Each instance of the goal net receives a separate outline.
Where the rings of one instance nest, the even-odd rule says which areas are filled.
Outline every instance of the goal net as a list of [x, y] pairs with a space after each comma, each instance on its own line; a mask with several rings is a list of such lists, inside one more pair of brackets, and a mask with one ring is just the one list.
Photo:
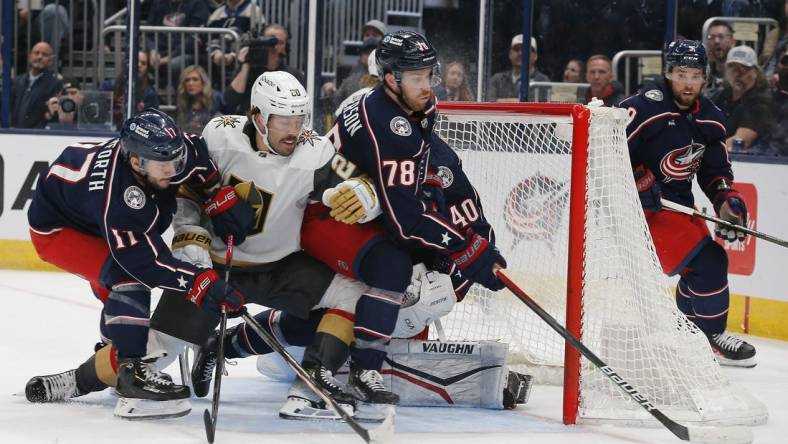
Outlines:
[[[459, 154], [465, 171], [480, 194], [486, 215], [496, 232], [496, 244], [508, 262], [507, 275], [612, 368], [666, 414], [676, 420], [714, 424], [754, 424], [766, 421], [766, 407], [726, 379], [720, 370], [705, 336], [677, 310], [671, 291], [659, 265], [632, 178], [625, 132], [628, 112], [620, 109], [564, 104], [523, 104], [441, 103], [435, 131]], [[564, 384], [564, 421], [647, 423], [654, 420], [598, 369], [571, 349], [565, 350], [563, 339], [507, 290], [492, 293], [476, 285], [442, 322], [448, 340], [500, 340], [509, 344], [511, 368], [534, 375], [538, 381]]]

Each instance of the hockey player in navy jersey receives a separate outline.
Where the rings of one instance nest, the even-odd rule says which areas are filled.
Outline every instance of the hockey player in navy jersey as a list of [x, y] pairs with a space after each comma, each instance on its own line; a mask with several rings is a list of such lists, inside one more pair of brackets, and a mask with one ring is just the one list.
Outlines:
[[[746, 227], [747, 209], [742, 195], [734, 189], [733, 175], [725, 144], [725, 130], [723, 114], [713, 103], [700, 94], [708, 75], [706, 50], [700, 42], [687, 40], [671, 42], [665, 53], [665, 78], [663, 83], [624, 100], [620, 106], [629, 109], [630, 119], [627, 129], [629, 150], [636, 182], [645, 214], [663, 270], [669, 275], [681, 275], [675, 294], [678, 308], [706, 334], [720, 364], [749, 367], [755, 366], [755, 348], [750, 344], [726, 332], [729, 292], [727, 273], [728, 259], [725, 250], [712, 239], [705, 222], [700, 218], [662, 209], [660, 197], [689, 207], [693, 207], [692, 181], [696, 176], [699, 186], [709, 198], [720, 218]], [[746, 234], [718, 227], [714, 232], [727, 241], [743, 240]]]
[[505, 261], [493, 244], [492, 232], [487, 224], [483, 227], [474, 227], [447, 209], [443, 211], [435, 206], [430, 192], [437, 189], [434, 184], [443, 181], [443, 194], [455, 193], [474, 196], [474, 208], [480, 208], [478, 197], [464, 174], [453, 175], [452, 170], [443, 164], [456, 164], [455, 172], [461, 173], [459, 162], [452, 150], [433, 132], [436, 110], [432, 86], [440, 80], [436, 50], [425, 37], [417, 33], [402, 31], [385, 36], [377, 50], [377, 59], [384, 83], [344, 109], [337, 123], [328, 134], [339, 151], [372, 177], [381, 199], [383, 218], [388, 231], [398, 243], [412, 250], [428, 250], [438, 257], [447, 270], [458, 269], [464, 278], [493, 290], [503, 289], [503, 285], [494, 274], [494, 265], [505, 266]]
[[[228, 286], [211, 268], [201, 268], [173, 257], [161, 235], [171, 223], [176, 207], [175, 195], [179, 186], [187, 184], [203, 193], [206, 212], [223, 233], [233, 233], [241, 243], [254, 215], [247, 204], [237, 199], [231, 187], [219, 188], [217, 172], [201, 137], [182, 133], [169, 116], [155, 109], [148, 109], [124, 122], [119, 138], [95, 145], [78, 145], [67, 147], [38, 182], [28, 214], [33, 245], [42, 259], [87, 280], [96, 296], [104, 303], [100, 323], [101, 334], [111, 345], [104, 347], [78, 368], [61, 374], [31, 378], [26, 388], [27, 399], [33, 402], [50, 402], [81, 395], [113, 385], [120, 397], [115, 413], [124, 416], [140, 409], [140, 400], [175, 401], [190, 397], [189, 387], [174, 384], [169, 376], [155, 370], [153, 363], [157, 357], [146, 355], [151, 293], [151, 288], [161, 288], [206, 310], [217, 313], [222, 305], [233, 311], [244, 303], [244, 295]], [[189, 413], [188, 404], [176, 403], [169, 412], [159, 408], [157, 415], [171, 416]]]

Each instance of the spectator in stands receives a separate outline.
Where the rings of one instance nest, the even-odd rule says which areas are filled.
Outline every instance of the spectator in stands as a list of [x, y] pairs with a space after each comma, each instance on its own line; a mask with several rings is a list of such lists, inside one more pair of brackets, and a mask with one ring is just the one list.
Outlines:
[[775, 72], [777, 78], [776, 87], [772, 94], [773, 102], [772, 112], [774, 119], [774, 123], [764, 139], [760, 151], [764, 154], [769, 154], [783, 156], [788, 156], [788, 48], [778, 60]]
[[[373, 19], [365, 23], [361, 30], [361, 41], [366, 42], [373, 39], [380, 41], [386, 33], [386, 27], [384, 23], [379, 20]], [[324, 97], [334, 96], [337, 90], [335, 82], [330, 81], [322, 84], [321, 89]], [[362, 75], [367, 74], [367, 64], [365, 60], [362, 64], [362, 57], [360, 57], [358, 62], [351, 69], [351, 75], [355, 74]], [[337, 99], [333, 97], [333, 103], [340, 103], [343, 99]]]
[[63, 79], [62, 88], [59, 95], [51, 97], [47, 103], [47, 112], [44, 114], [47, 121], [47, 128], [58, 129], [63, 129], [76, 128], [78, 120], [78, 115], [79, 107], [82, 103], [83, 99], [81, 87], [79, 81], [74, 78]]
[[221, 93], [212, 89], [207, 73], [203, 68], [197, 65], [190, 65], [183, 70], [178, 86], [176, 104], [177, 111], [176, 120], [179, 128], [186, 132], [201, 134], [205, 124], [214, 117], [225, 111], [223, 97]]
[[333, 97], [334, 103], [340, 103], [361, 87], [360, 82], [363, 77], [368, 74], [368, 62], [369, 54], [376, 49], [380, 41], [379, 39], [369, 38], [363, 42], [357, 66], [360, 69], [353, 69], [348, 77], [345, 78], [336, 92]]
[[266, 61], [265, 65], [259, 65], [255, 62], [254, 57], [250, 57], [250, 47], [241, 48], [238, 58], [241, 65], [226, 91], [224, 97], [227, 109], [232, 113], [245, 114], [249, 107], [250, 95], [245, 92], [250, 90], [251, 83], [264, 72], [271, 71], [286, 71], [293, 75], [301, 84], [305, 86], [305, 77], [303, 73], [286, 65], [285, 62], [288, 34], [287, 30], [280, 24], [273, 23], [266, 26], [263, 32], [263, 38], [270, 38], [275, 40], [275, 45], [267, 47]]
[[362, 29], [362, 41], [372, 38], [380, 41], [387, 32], [387, 29], [384, 23], [379, 20], [373, 19], [366, 22]]
[[776, 66], [778, 61], [782, 56], [788, 47], [788, 0], [785, 0], [779, 21], [778, 27], [769, 31], [766, 35], [761, 53], [759, 57], [759, 63], [764, 71], [765, 75], [771, 86], [775, 86], [777, 81], [777, 75]]
[[[136, 103], [134, 107], [136, 113], [148, 108], [158, 108], [159, 104], [158, 94], [152, 85], [152, 81], [149, 72], [149, 55], [147, 51], [140, 50], [138, 54], [138, 78], [136, 84]], [[125, 119], [126, 101], [125, 95], [127, 83], [125, 73], [120, 73], [116, 79], [103, 82], [100, 87], [101, 90], [108, 91], [113, 91], [113, 96], [112, 100], [113, 108], [113, 123], [119, 128]]]
[[747, 150], [770, 128], [772, 120], [771, 110], [772, 100], [764, 75], [757, 63], [757, 57], [755, 51], [747, 45], [733, 47], [727, 54], [725, 79], [722, 89], [713, 95], [712, 100], [723, 112], [727, 121], [726, 144], [729, 150], [733, 148]]
[[[173, 34], [147, 34], [145, 46], [150, 52], [150, 66], [160, 69], [160, 73], [165, 74], [169, 65], [172, 74], [168, 77], [170, 84], [174, 84], [179, 78], [184, 67], [191, 65], [195, 62], [195, 41], [199, 42], [193, 33], [175, 33]], [[152, 3], [148, 18], [149, 25], [171, 27], [202, 27], [207, 23], [210, 12], [208, 0], [160, 0]], [[203, 51], [202, 46], [198, 45], [198, 51]]]
[[721, 87], [725, 77], [725, 63], [727, 55], [730, 49], [736, 45], [732, 26], [727, 21], [719, 20], [715, 20], [709, 25], [705, 40], [705, 44], [709, 57], [709, 79], [706, 87], [703, 93], [708, 97], [713, 96]]
[[[490, 87], [488, 93], [488, 101], [515, 101], [519, 100], [523, 37], [522, 33], [512, 37], [509, 53], [509, 58], [511, 65], [511, 69], [494, 74], [490, 80]], [[548, 77], [536, 69], [536, 63], [538, 56], [538, 51], [536, 39], [531, 36], [530, 47], [529, 82], [545, 82], [550, 81]]]
[[620, 101], [624, 98], [624, 89], [622, 84], [614, 79], [611, 60], [606, 55], [600, 54], [590, 56], [586, 64], [586, 71], [585, 76], [587, 81], [590, 85], [585, 97], [587, 103], [596, 98], [603, 101], [606, 106], [617, 106]]
[[473, 101], [473, 96], [469, 84], [468, 78], [465, 67], [460, 61], [452, 61], [443, 70], [442, 79], [442, 83], [432, 88], [435, 95], [439, 100], [448, 101]]
[[29, 71], [17, 76], [12, 83], [11, 100], [11, 126], [18, 128], [43, 128], [46, 123], [45, 115], [49, 98], [59, 93], [62, 88], [61, 80], [58, 75], [50, 70], [53, 59], [53, 49], [47, 42], [38, 42], [32, 47], [28, 56]]
[[[211, 28], [228, 28], [234, 30], [240, 35], [242, 46], [248, 46], [250, 41], [258, 37], [266, 24], [266, 20], [259, 6], [251, 0], [226, 0], [225, 4], [215, 9], [209, 18], [207, 26]], [[226, 35], [222, 34], [218, 37], [211, 39], [208, 45], [208, 49], [213, 65], [222, 69], [237, 62], [241, 63], [239, 55], [232, 50], [232, 43]]]
[[562, 81], [569, 83], [585, 83], [585, 63], [578, 59], [570, 59], [567, 63], [564, 69], [563, 74]]

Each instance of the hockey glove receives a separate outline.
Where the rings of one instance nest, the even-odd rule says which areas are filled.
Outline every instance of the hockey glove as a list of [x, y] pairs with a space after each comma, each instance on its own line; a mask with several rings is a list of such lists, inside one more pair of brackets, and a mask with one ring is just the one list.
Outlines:
[[182, 261], [187, 262], [202, 268], [210, 268], [212, 264], [209, 251], [211, 240], [209, 232], [205, 229], [199, 226], [193, 225], [186, 225], [178, 228], [174, 234], [172, 244], [172, 253], [173, 257]]
[[344, 181], [335, 187], [325, 190], [322, 197], [323, 203], [331, 209], [330, 214], [335, 220], [348, 224], [363, 223], [367, 222], [375, 218], [382, 213], [373, 185], [365, 178], [353, 178]]
[[239, 199], [237, 192], [233, 187], [228, 185], [220, 188], [213, 192], [210, 198], [204, 203], [203, 208], [206, 214], [211, 217], [214, 234], [223, 239], [225, 239], [231, 233], [234, 237], [236, 246], [244, 241], [247, 234], [254, 224], [255, 220], [255, 212], [249, 204], [243, 199]]
[[[745, 227], [747, 226], [748, 215], [745, 202], [741, 194], [737, 191], [729, 187], [725, 181], [721, 181], [720, 190], [715, 197], [713, 202], [714, 208], [720, 218], [731, 223]], [[738, 240], [743, 241], [746, 237], [746, 233], [723, 226], [717, 225], [715, 228], [715, 234], [719, 237], [730, 242]]]
[[506, 268], [506, 261], [494, 245], [489, 243], [485, 238], [472, 232], [472, 230], [468, 229], [466, 246], [461, 250], [453, 253], [449, 256], [464, 277], [469, 280], [479, 284], [491, 290], [496, 291], [503, 289], [504, 285], [496, 276], [494, 268], [496, 264], [502, 268]]
[[644, 210], [658, 211], [662, 208], [661, 199], [661, 188], [659, 183], [653, 173], [641, 165], [634, 170], [634, 177], [642, 206]]
[[203, 271], [195, 277], [193, 285], [187, 295], [187, 299], [198, 306], [204, 309], [219, 314], [223, 305], [230, 312], [240, 311], [245, 303], [245, 299], [242, 293], [225, 282], [221, 280], [215, 270], [211, 269], [203, 270]]

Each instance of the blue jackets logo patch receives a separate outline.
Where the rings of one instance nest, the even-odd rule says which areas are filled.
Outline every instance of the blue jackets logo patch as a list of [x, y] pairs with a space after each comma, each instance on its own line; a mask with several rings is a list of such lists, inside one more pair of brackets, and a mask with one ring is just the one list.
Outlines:
[[660, 170], [665, 177], [664, 181], [669, 182], [673, 180], [686, 180], [691, 181], [700, 166], [705, 147], [703, 144], [692, 142], [691, 144], [671, 151], [664, 156], [660, 162]]
[[144, 193], [139, 187], [135, 186], [130, 186], [125, 190], [123, 195], [125, 203], [132, 209], [141, 209], [145, 204], [146, 198]]
[[401, 116], [396, 116], [391, 120], [390, 125], [390, 129], [396, 134], [405, 137], [412, 135], [412, 129], [410, 124], [407, 119]]

